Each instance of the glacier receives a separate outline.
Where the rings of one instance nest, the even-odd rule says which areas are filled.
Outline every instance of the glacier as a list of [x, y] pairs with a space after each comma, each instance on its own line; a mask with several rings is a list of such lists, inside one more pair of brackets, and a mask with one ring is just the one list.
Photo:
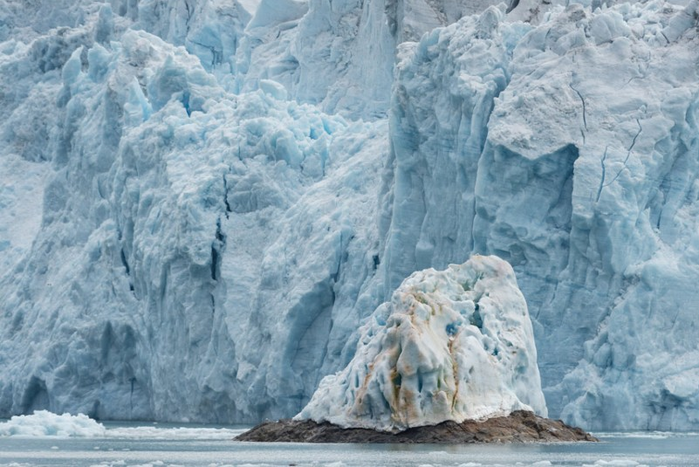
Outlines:
[[[691, 245], [694, 237], [694, 163], [697, 153], [697, 64], [696, 26], [696, 2], [682, 8], [650, 3], [621, 5], [593, 13], [574, 3], [535, 28], [501, 21], [494, 10], [426, 35], [418, 45], [408, 45], [399, 64], [392, 124], [394, 196], [404, 195], [394, 202], [389, 236], [387, 282], [390, 288], [411, 270], [429, 265], [443, 268], [447, 259], [461, 261], [469, 251], [499, 255], [513, 264], [535, 323], [542, 376], [549, 409], [569, 421], [600, 430], [608, 426], [687, 429], [695, 425], [696, 371], [696, 347], [686, 336], [696, 328], [695, 296], [685, 279], [696, 273]], [[688, 384], [677, 392], [673, 384], [680, 381]]]
[[698, 268], [699, 52], [697, 1], [618, 3], [524, 1], [507, 6], [485, 0], [464, 5], [452, 0], [238, 0], [185, 0], [37, 1], [1, 0], [0, 11], [0, 100], [5, 116], [0, 125], [0, 418], [43, 410], [89, 414], [92, 418], [249, 422], [295, 415], [306, 405], [323, 377], [337, 372], [353, 359], [366, 318], [414, 271], [462, 263], [474, 254], [497, 255], [512, 264], [532, 319], [543, 391], [550, 415], [589, 429], [695, 430], [699, 427]]
[[413, 273], [393, 292], [390, 302], [384, 302], [374, 311], [360, 331], [361, 336], [353, 360], [342, 371], [324, 378], [308, 404], [294, 419], [333, 423], [344, 428], [366, 428], [381, 431], [396, 432], [415, 427], [434, 425], [450, 420], [456, 422], [506, 416], [517, 410], [524, 410], [546, 416], [547, 411], [540, 381], [533, 332], [525, 300], [518, 288], [511, 265], [497, 257], [476, 255], [461, 265], [451, 265], [442, 272], [431, 268]]

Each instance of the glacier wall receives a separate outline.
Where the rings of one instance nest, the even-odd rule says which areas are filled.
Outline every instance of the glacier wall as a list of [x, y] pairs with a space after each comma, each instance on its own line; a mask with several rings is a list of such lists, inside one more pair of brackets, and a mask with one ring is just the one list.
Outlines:
[[[342, 368], [352, 359], [363, 321], [412, 271], [463, 262], [473, 253], [498, 255], [513, 264], [533, 320], [543, 386], [550, 414], [589, 428], [696, 429], [699, 424], [696, 294], [697, 118], [697, 2], [622, 4], [592, 12], [587, 5], [541, 7], [532, 23], [512, 22], [499, 7], [468, 17], [489, 4], [415, 0], [358, 1], [284, 0], [284, 10], [265, 0], [33, 2], [29, 8], [8, 0], [0, 2], [0, 98], [6, 117], [0, 124], [0, 267], [0, 417], [42, 409], [87, 413], [98, 418], [252, 422], [296, 414], [312, 395], [322, 377]], [[523, 2], [508, 15], [516, 20], [531, 3]]]
[[653, 3], [642, 5], [625, 5], [592, 13], [577, 4], [558, 11], [538, 27], [504, 22], [495, 8], [424, 36], [420, 43], [402, 46], [391, 110], [392, 172], [387, 189], [394, 194], [386, 253], [386, 291], [394, 287], [412, 270], [462, 261], [472, 253], [495, 254], [509, 261], [515, 268], [535, 322], [543, 382], [550, 411], [576, 423], [595, 429], [612, 428], [689, 429], [697, 424], [697, 348], [690, 335], [696, 335], [696, 295], [689, 283], [696, 274], [696, 199], [698, 74], [696, 2], [684, 9]]
[[[370, 245], [378, 167], [387, 149], [385, 121], [371, 126], [323, 114], [314, 108], [283, 100], [287, 91], [279, 84], [263, 80], [259, 90], [239, 96], [227, 92], [199, 58], [148, 33], [129, 26], [116, 41], [95, 42], [104, 8], [80, 29], [55, 29], [30, 44], [10, 43], [3, 56], [3, 72], [23, 83], [3, 93], [10, 116], [3, 124], [3, 161], [17, 180], [37, 172], [26, 184], [36, 183], [43, 202], [23, 198], [23, 184], [4, 190], [14, 213], [27, 209], [28, 227], [20, 233], [13, 226], [17, 216], [4, 215], [3, 237], [9, 272], [2, 278], [1, 412], [18, 413], [43, 408], [87, 413], [98, 418], [247, 421], [298, 411], [319, 380], [318, 366], [339, 358], [345, 336], [359, 325], [354, 319], [330, 332], [332, 303], [353, 300], [359, 290], [338, 285], [346, 275], [358, 281], [375, 270], [374, 261], [363, 245]], [[332, 346], [327, 358], [316, 350]], [[361, 152], [372, 155], [350, 159]]]
[[384, 117], [389, 107], [396, 45], [408, 40], [417, 40], [425, 32], [454, 22], [466, 15], [478, 12], [490, 5], [500, 3], [496, 0], [478, 0], [465, 4], [456, 0], [349, 0], [339, 1], [317, 0], [262, 0], [253, 18], [246, 26], [237, 57], [238, 83], [239, 90], [247, 91], [257, 89], [260, 79], [272, 79], [283, 84], [292, 98], [317, 105], [325, 112], [338, 113], [353, 119], [362, 118], [371, 120]]

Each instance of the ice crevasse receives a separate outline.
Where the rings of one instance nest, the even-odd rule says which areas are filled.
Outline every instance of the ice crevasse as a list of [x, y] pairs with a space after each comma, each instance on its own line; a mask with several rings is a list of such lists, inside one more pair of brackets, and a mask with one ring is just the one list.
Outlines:
[[[0, 124], [0, 207], [0, 417], [46, 409], [109, 418], [248, 422], [291, 416], [304, 408], [321, 381], [351, 363], [373, 314], [413, 272], [463, 263], [474, 254], [498, 256], [511, 263], [528, 306], [537, 344], [541, 386], [550, 415], [592, 429], [696, 429], [699, 423], [697, 292], [698, 267], [699, 55], [696, 1], [625, 3], [593, 9], [586, 2], [546, 6], [524, 1], [509, 14], [496, 6], [470, 17], [453, 2], [289, 1], [288, 15], [268, 15], [270, 2], [142, 1], [72, 2], [57, 15], [43, 15], [48, 2], [21, 9], [12, 1], [0, 2], [7, 14], [0, 28], [0, 101], [7, 116]], [[518, 399], [539, 411], [535, 391]]]

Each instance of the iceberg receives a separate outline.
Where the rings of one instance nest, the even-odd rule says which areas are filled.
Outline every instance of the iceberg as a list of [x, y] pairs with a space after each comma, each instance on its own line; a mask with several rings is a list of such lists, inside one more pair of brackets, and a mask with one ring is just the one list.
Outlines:
[[83, 414], [72, 415], [67, 413], [60, 415], [43, 410], [39, 410], [30, 415], [13, 416], [9, 421], [0, 422], [0, 437], [37, 438], [87, 438], [138, 439], [201, 440], [229, 440], [242, 431], [241, 429], [189, 427], [159, 427], [156, 422], [155, 426], [107, 427]]
[[413, 273], [395, 290], [390, 301], [380, 305], [360, 331], [360, 338], [354, 358], [344, 370], [324, 378], [307, 406], [296, 416], [295, 420], [311, 419], [319, 423], [326, 421], [345, 428], [369, 428], [380, 431], [401, 431], [412, 427], [435, 425], [448, 420], [458, 423], [507, 415], [518, 410], [534, 411], [545, 417], [547, 413], [539, 376], [533, 333], [525, 301], [518, 288], [512, 267], [497, 257], [475, 256], [462, 265], [451, 265], [444, 271], [429, 269]]
[[76, 437], [85, 438], [104, 437], [106, 433], [105, 427], [101, 424], [83, 414], [74, 415], [68, 414], [59, 415], [43, 410], [39, 410], [30, 415], [13, 416], [9, 421], [0, 422], [0, 437]]

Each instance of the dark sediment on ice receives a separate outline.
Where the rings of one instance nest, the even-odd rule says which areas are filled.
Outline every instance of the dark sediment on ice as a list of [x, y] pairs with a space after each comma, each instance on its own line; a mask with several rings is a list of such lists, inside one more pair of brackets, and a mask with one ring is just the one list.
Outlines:
[[482, 421], [469, 420], [459, 423], [448, 421], [432, 426], [415, 427], [398, 433], [390, 433], [358, 428], [345, 428], [326, 422], [320, 423], [310, 420], [297, 421], [291, 420], [282, 420], [274, 422], [265, 422], [238, 436], [235, 440], [244, 441], [271, 442], [347, 443], [430, 443], [451, 444], [474, 443], [515, 443], [597, 441], [593, 436], [579, 428], [569, 426], [562, 422], [540, 417], [529, 411], [516, 411], [508, 416], [492, 418]]

